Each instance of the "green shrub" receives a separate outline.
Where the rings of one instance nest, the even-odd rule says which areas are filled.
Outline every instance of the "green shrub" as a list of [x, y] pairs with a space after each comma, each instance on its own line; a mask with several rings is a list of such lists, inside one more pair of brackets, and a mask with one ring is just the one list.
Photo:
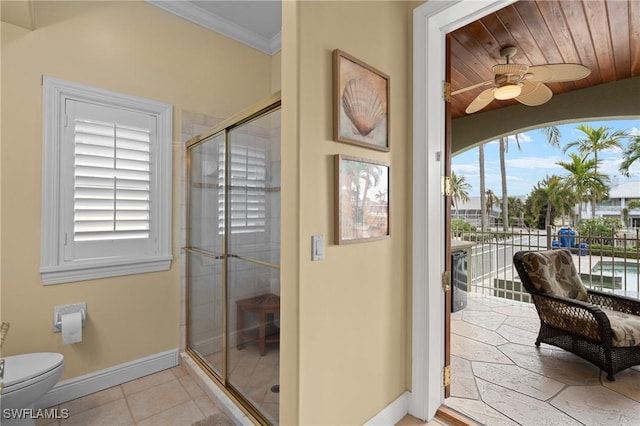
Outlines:
[[589, 253], [593, 256], [609, 256], [625, 258], [632, 259], [636, 259], [640, 258], [640, 250], [636, 247], [627, 247], [626, 249], [623, 247], [615, 247], [611, 245], [595, 244], [589, 244], [588, 249]]

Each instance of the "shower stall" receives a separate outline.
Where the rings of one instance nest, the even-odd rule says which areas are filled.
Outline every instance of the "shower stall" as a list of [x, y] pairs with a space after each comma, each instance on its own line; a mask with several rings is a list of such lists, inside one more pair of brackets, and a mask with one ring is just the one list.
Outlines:
[[257, 420], [265, 424], [278, 424], [279, 397], [280, 227], [280, 94], [276, 95], [222, 122], [204, 134], [187, 142], [187, 198], [186, 273], [187, 351], [204, 370]]

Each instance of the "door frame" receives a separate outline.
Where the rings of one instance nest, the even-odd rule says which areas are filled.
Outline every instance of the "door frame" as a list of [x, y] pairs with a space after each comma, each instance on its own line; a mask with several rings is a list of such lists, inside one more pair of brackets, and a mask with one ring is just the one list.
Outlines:
[[431, 0], [416, 8], [413, 13], [413, 192], [412, 290], [412, 386], [409, 414], [421, 419], [431, 419], [444, 401], [444, 389], [442, 377], [444, 361], [445, 317], [445, 294], [442, 290], [441, 275], [445, 268], [445, 253], [444, 210], [445, 198], [441, 196], [441, 178], [444, 174], [446, 158], [445, 151], [445, 107], [442, 94], [446, 68], [445, 57], [445, 40], [446, 34], [508, 5], [517, 0], [451, 1], [437, 1]]

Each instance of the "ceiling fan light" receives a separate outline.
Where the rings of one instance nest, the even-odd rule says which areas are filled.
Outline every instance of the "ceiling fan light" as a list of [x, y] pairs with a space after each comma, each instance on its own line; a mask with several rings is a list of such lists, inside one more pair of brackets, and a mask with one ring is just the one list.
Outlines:
[[520, 95], [522, 90], [520, 85], [515, 84], [508, 84], [497, 88], [494, 93], [494, 97], [499, 100], [505, 100], [512, 99]]

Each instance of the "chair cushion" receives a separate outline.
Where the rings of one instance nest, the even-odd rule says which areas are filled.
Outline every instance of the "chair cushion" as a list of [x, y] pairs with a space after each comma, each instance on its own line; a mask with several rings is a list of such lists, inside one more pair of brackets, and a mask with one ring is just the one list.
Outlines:
[[640, 346], [640, 316], [637, 316], [609, 309], [603, 309], [609, 319], [613, 335], [612, 338], [612, 345], [615, 347], [625, 347]]
[[588, 293], [579, 276], [574, 265], [570, 250], [564, 249], [533, 252], [528, 252], [524, 254], [522, 259], [534, 286], [538, 291], [572, 299], [583, 301], [588, 301]]

